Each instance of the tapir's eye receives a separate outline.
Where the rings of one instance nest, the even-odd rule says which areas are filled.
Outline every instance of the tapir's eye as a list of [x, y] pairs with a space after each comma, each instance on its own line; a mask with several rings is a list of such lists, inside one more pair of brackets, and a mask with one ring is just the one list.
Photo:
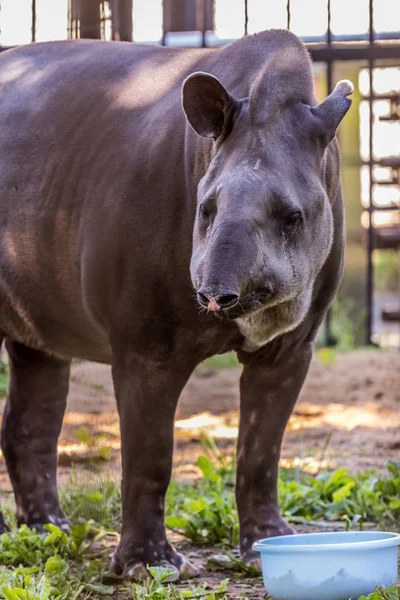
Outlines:
[[206, 219], [210, 216], [210, 214], [206, 204], [205, 203], [201, 203], [199, 207], [199, 209], [200, 215]]
[[209, 196], [202, 200], [199, 206], [199, 212], [200, 216], [203, 220], [203, 222], [207, 222], [212, 221], [215, 215], [216, 209], [216, 202], [214, 196]]
[[300, 211], [295, 211], [290, 215], [286, 221], [285, 225], [291, 227], [289, 226], [294, 226], [300, 224], [302, 221], [302, 215]]

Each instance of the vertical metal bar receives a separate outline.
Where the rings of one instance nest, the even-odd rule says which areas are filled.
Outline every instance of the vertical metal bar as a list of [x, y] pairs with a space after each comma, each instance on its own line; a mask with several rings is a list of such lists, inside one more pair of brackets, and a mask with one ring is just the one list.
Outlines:
[[369, 42], [372, 43], [374, 42], [374, 8], [373, 4], [374, 0], [369, 0]]
[[205, 24], [205, 28], [207, 32], [209, 30], [212, 31], [214, 30], [214, 0], [204, 0], [204, 6]]
[[366, 344], [371, 345], [373, 320], [374, 294], [373, 252], [374, 240], [373, 221], [372, 223], [373, 209], [373, 109], [374, 105], [373, 94], [373, 61], [371, 58], [368, 62], [370, 91], [369, 106], [369, 185], [368, 227], [367, 236], [367, 263], [366, 298], [367, 315], [366, 330]]
[[166, 33], [168, 28], [171, 21], [171, 14], [170, 16], [171, 9], [171, 5], [170, 1], [166, 0], [162, 0], [162, 34], [161, 45], [164, 46], [166, 45]]
[[287, 0], [287, 27], [288, 31], [290, 28], [291, 14], [290, 5], [290, 1], [292, 0]]
[[36, 0], [32, 0], [32, 17], [31, 36], [31, 41], [34, 42], [36, 41]]
[[[366, 300], [367, 312], [366, 335], [366, 342], [369, 346], [372, 342], [373, 315], [374, 301], [374, 283], [373, 260], [374, 233], [372, 220], [373, 212], [373, 113], [374, 101], [373, 78], [373, 71], [374, 63], [373, 59], [369, 59], [368, 63], [370, 92], [369, 97], [369, 185], [368, 227], [367, 244], [367, 263]], [[369, 0], [369, 40], [370, 44], [374, 44], [373, 17], [373, 0]]]
[[[332, 322], [332, 313], [331, 308], [329, 308], [326, 315], [325, 320], [325, 343], [327, 347], [331, 346], [336, 345], [337, 341], [332, 334], [331, 320]], [[326, 64], [326, 79], [327, 95], [331, 94], [333, 87], [333, 73], [332, 62], [329, 60]], [[327, 0], [327, 42], [329, 46], [331, 43], [331, 0]]]
[[331, 30], [331, 0], [327, 0], [327, 43], [330, 44], [331, 44], [332, 39]]
[[[325, 343], [327, 347], [335, 346], [337, 342], [332, 333], [331, 326], [332, 315], [331, 308], [329, 308], [325, 320]], [[331, 61], [326, 61], [326, 79], [327, 95], [331, 94], [333, 87], [333, 66]]]
[[245, 22], [244, 31], [246, 37], [248, 34], [248, 0], [245, 0], [244, 6], [245, 10]]

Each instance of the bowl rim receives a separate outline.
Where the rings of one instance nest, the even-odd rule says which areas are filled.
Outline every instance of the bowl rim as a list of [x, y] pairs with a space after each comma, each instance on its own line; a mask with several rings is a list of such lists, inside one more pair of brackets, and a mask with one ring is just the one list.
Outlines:
[[[303, 553], [316, 552], [353, 551], [384, 548], [394, 546], [400, 546], [400, 534], [394, 532], [372, 531], [352, 531], [348, 532], [321, 532], [280, 536], [276, 536], [259, 540], [253, 543], [252, 550], [262, 553]], [[330, 536], [333, 538], [338, 535], [355, 535], [361, 538], [366, 534], [377, 533], [385, 534], [388, 537], [378, 540], [365, 541], [359, 540], [355, 540], [351, 542], [326, 543], [322, 544], [317, 542], [313, 544], [274, 544], [273, 540], [281, 540], [285, 538], [306, 538], [314, 537], [317, 541], [320, 536]]]

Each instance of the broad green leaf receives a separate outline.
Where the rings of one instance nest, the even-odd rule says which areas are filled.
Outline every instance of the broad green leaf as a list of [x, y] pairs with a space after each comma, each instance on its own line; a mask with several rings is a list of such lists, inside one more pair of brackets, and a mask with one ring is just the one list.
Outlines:
[[343, 500], [349, 497], [351, 491], [355, 486], [356, 485], [355, 481], [349, 481], [349, 482], [342, 486], [337, 490], [333, 493], [332, 498], [335, 503], [339, 503]]
[[186, 519], [182, 517], [169, 516], [171, 517], [166, 517], [165, 520], [166, 527], [173, 529], [180, 529], [184, 530], [186, 527], [187, 523], [187, 519]]
[[86, 591], [93, 592], [102, 596], [112, 595], [116, 589], [112, 586], [108, 586], [100, 583], [97, 584], [86, 584], [85, 583], [84, 588]]

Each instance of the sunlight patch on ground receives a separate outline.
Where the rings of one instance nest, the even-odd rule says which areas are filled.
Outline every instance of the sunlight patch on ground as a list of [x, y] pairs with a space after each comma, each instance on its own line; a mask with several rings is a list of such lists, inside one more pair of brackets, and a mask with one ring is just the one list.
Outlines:
[[233, 439], [237, 437], [238, 431], [238, 420], [239, 418], [237, 414], [232, 415], [228, 422], [227, 415], [219, 416], [205, 412], [186, 419], [180, 420], [175, 423], [175, 428], [178, 438], [187, 437], [199, 437], [203, 435], [217, 439]]
[[351, 406], [343, 404], [333, 403], [325, 406], [316, 414], [309, 414], [306, 416], [297, 414], [293, 414], [289, 422], [288, 431], [296, 431], [304, 429], [322, 426], [330, 426], [335, 429], [350, 431], [358, 427], [381, 429], [396, 428], [400, 426], [400, 413], [389, 410], [379, 409], [375, 404], [366, 404], [363, 406]]
[[[330, 426], [332, 429], [350, 431], [358, 427], [381, 429], [396, 428], [400, 426], [400, 414], [387, 410], [378, 409], [375, 405], [369, 404], [362, 406], [350, 406], [342, 404], [330, 404], [312, 410], [306, 405], [299, 404], [290, 419], [287, 432], [296, 432], [301, 430], [325, 426]], [[233, 439], [237, 438], [239, 417], [237, 413], [221, 415], [215, 415], [205, 412], [189, 418], [177, 421], [175, 425], [178, 440], [206, 435], [218, 439]]]

